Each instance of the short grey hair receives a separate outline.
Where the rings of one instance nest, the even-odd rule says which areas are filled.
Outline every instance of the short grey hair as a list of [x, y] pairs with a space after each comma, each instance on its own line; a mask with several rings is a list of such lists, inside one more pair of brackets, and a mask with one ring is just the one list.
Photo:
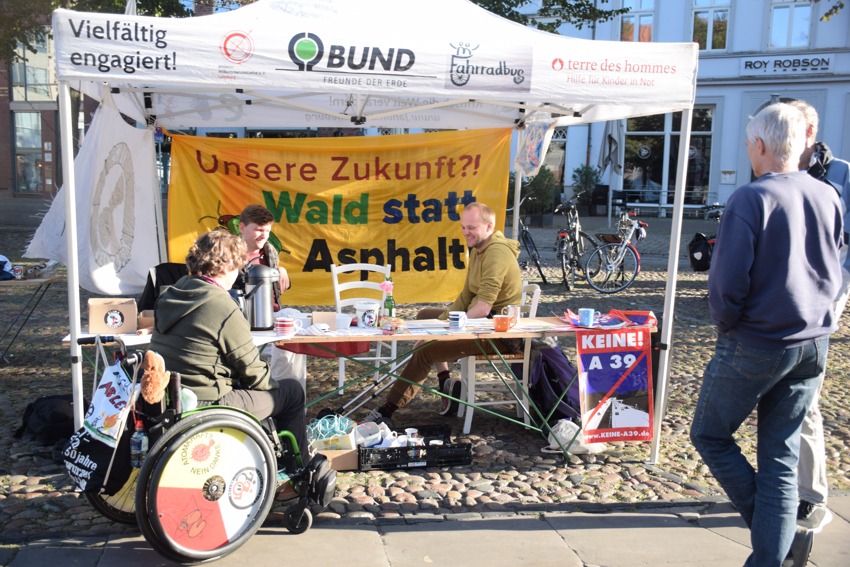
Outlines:
[[815, 108], [808, 103], [802, 100], [793, 100], [786, 103], [801, 111], [805, 117], [807, 126], [812, 126], [812, 137], [816, 139], [819, 125], [819, 117]]
[[767, 106], [750, 119], [746, 129], [747, 139], [751, 145], [755, 143], [756, 138], [761, 138], [767, 150], [773, 154], [784, 163], [792, 163], [796, 165], [806, 146], [805, 142], [806, 120], [804, 114], [796, 108], [786, 103], [775, 103]]

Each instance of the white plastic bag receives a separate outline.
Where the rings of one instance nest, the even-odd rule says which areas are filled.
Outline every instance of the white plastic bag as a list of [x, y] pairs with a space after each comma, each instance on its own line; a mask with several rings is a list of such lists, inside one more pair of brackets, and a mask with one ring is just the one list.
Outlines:
[[[558, 444], [558, 440], [566, 448], [578, 431], [578, 435], [567, 451], [571, 454], [595, 454], [605, 451], [607, 448], [604, 443], [585, 443], [583, 436], [578, 425], [567, 419], [561, 419], [555, 425], [549, 435], [549, 446], [542, 448], [541, 451], [545, 453], [563, 453]], [[557, 436], [557, 442], [554, 436]]]

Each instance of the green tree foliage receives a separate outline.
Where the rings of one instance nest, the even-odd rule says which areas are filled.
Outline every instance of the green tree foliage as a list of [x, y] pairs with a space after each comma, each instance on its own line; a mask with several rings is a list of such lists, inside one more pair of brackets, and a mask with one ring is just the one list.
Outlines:
[[524, 212], [535, 213], [551, 213], [554, 209], [556, 198], [559, 192], [560, 188], [553, 173], [544, 165], [532, 179], [523, 187], [522, 191], [523, 195], [528, 195], [529, 200], [524, 203], [523, 208]]
[[523, 25], [535, 27], [542, 30], [557, 33], [558, 28], [564, 24], [573, 24], [580, 30], [584, 25], [611, 20], [618, 15], [629, 12], [629, 9], [604, 9], [597, 6], [607, 4], [609, 0], [600, 0], [596, 2], [592, 0], [543, 0], [541, 10], [535, 15], [528, 15], [521, 12], [520, 8], [529, 4], [529, 0], [471, 0], [475, 3], [493, 13]]
[[0, 60], [10, 61], [14, 59], [19, 45], [23, 44], [34, 52], [33, 41], [44, 31], [44, 25], [49, 22], [49, 15], [56, 6], [58, 0], [5, 0], [0, 3]]

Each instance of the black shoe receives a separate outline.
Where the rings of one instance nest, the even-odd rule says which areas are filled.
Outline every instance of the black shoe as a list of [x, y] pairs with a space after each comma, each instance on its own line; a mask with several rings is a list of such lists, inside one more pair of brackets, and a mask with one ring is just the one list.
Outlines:
[[[459, 398], [461, 393], [461, 381], [456, 378], [448, 378], [444, 383], [441, 389], [441, 392], [454, 398]], [[441, 407], [439, 413], [444, 416], [449, 416], [456, 415], [459, 407], [459, 402], [445, 397], [440, 397]]]
[[823, 502], [816, 504], [801, 499], [798, 506], [797, 517], [797, 526], [810, 530], [814, 533], [818, 533], [828, 524], [832, 521], [833, 515]]
[[798, 527], [793, 540], [789, 554], [783, 562], [781, 567], [806, 567], [813, 544], [814, 532], [807, 529]]

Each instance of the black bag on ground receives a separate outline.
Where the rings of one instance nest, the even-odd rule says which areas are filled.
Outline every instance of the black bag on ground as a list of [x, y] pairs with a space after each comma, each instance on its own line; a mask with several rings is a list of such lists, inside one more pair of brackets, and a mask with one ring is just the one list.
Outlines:
[[688, 255], [691, 266], [694, 271], [701, 272], [708, 271], [710, 267], [712, 248], [706, 235], [701, 233], [696, 233], [688, 244]]
[[34, 435], [45, 445], [50, 445], [62, 440], [67, 440], [74, 432], [74, 410], [72, 394], [61, 394], [41, 397], [28, 404], [23, 413], [22, 425], [14, 432], [14, 438], [21, 438], [25, 431]]
[[543, 348], [532, 352], [537, 354], [536, 359], [533, 363], [529, 377], [529, 393], [532, 400], [545, 418], [552, 411], [549, 422], [553, 423], [560, 419], [568, 419], [579, 424], [581, 420], [579, 386], [576, 368], [572, 364], [560, 348]]

